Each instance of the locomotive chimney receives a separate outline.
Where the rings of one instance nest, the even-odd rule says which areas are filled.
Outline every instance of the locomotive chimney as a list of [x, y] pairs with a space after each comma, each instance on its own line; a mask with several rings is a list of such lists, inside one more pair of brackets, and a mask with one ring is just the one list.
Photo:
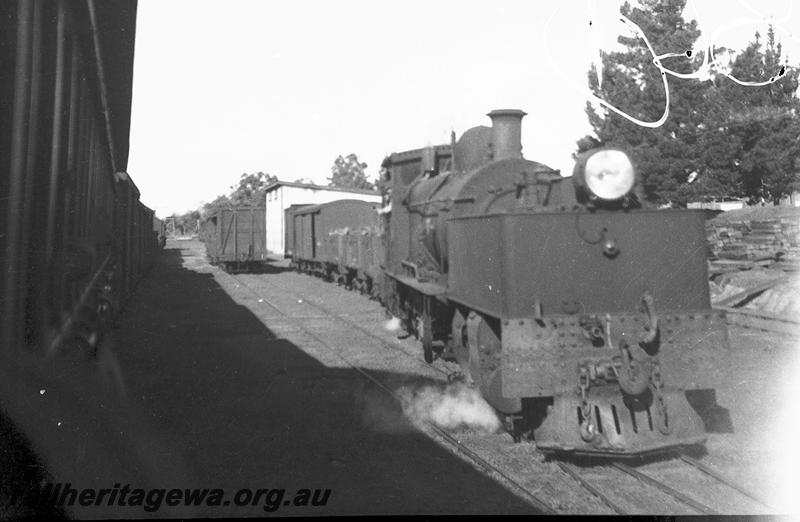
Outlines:
[[521, 120], [527, 114], [521, 110], [511, 109], [503, 109], [501, 110], [494, 110], [487, 114], [492, 119], [492, 158], [494, 161], [511, 158], [523, 158], [521, 140]]
[[421, 158], [421, 165], [423, 174], [436, 174], [436, 154], [435, 150], [433, 146], [428, 146], [422, 149]]

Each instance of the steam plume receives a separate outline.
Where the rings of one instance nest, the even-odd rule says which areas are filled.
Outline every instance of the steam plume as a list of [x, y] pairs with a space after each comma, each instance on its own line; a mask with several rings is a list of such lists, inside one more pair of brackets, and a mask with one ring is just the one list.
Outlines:
[[401, 398], [403, 410], [407, 417], [416, 422], [431, 422], [444, 429], [471, 428], [490, 433], [497, 431], [500, 427], [500, 421], [492, 408], [480, 395], [478, 391], [463, 384], [459, 383], [446, 386], [434, 386], [430, 385], [415, 388], [403, 387], [398, 392]]

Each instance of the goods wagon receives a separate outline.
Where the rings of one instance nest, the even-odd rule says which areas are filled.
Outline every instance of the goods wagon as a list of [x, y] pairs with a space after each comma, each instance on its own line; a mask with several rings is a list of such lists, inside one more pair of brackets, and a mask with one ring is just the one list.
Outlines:
[[202, 239], [206, 246], [206, 252], [212, 263], [217, 264], [230, 271], [249, 270], [257, 269], [267, 262], [265, 207], [233, 207], [216, 209], [206, 220], [203, 226]]
[[379, 223], [377, 211], [379, 204], [356, 200], [345, 199], [318, 205], [305, 206], [292, 212], [291, 220], [287, 223], [288, 235], [292, 240], [290, 250], [294, 265], [300, 270], [327, 278], [364, 292], [371, 291], [379, 266], [376, 262], [380, 253], [380, 235], [378, 231]]
[[293, 215], [296, 210], [310, 206], [310, 204], [293, 204], [284, 210], [284, 231], [285, 237], [284, 244], [285, 246], [284, 257], [288, 258], [292, 258], [295, 238], [294, 238]]
[[51, 351], [75, 336], [77, 312], [107, 297], [119, 303], [130, 294], [135, 282], [152, 261], [158, 242], [153, 230], [154, 212], [141, 203], [138, 189], [126, 171], [136, 2], [111, 1], [107, 2], [0, 2], [0, 53], [5, 73], [0, 84], [0, 107], [3, 123], [0, 135], [0, 156], [11, 168], [1, 182], [3, 236], [0, 329], [3, 350], [9, 353], [23, 348]]

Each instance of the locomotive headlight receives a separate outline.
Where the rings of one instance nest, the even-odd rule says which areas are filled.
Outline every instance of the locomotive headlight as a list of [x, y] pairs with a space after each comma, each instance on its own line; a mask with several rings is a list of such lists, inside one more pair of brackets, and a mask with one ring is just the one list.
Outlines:
[[621, 151], [608, 149], [599, 151], [591, 155], [586, 161], [584, 169], [584, 179], [587, 187], [595, 196], [604, 200], [617, 200], [629, 193], [633, 188], [635, 181], [634, 168], [629, 158]]
[[592, 208], [599, 206], [620, 206], [626, 210], [635, 199], [633, 192], [636, 182], [635, 170], [631, 161], [626, 154], [619, 150], [611, 149], [596, 149], [582, 153], [578, 156], [573, 173], [572, 180], [578, 202]]

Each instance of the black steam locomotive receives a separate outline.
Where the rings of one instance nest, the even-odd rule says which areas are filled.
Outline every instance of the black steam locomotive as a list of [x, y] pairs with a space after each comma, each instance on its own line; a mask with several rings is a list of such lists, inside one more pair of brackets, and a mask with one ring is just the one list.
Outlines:
[[703, 211], [646, 208], [632, 162], [618, 149], [598, 149], [579, 156], [571, 180], [543, 164], [524, 159], [521, 152], [521, 110], [491, 111], [492, 127], [474, 127], [449, 144], [390, 155], [383, 163], [385, 207], [352, 223], [351, 213], [338, 211], [349, 220], [345, 227], [336, 220], [336, 203], [296, 210], [292, 221], [299, 232], [290, 242], [295, 266], [375, 294], [420, 342], [427, 362], [438, 356], [457, 359], [466, 377], [505, 418], [515, 438], [532, 437], [543, 451], [614, 455], [641, 454], [705, 441], [706, 432], [701, 412], [715, 404], [714, 388], [726, 372], [729, 350], [724, 314], [710, 309]]

